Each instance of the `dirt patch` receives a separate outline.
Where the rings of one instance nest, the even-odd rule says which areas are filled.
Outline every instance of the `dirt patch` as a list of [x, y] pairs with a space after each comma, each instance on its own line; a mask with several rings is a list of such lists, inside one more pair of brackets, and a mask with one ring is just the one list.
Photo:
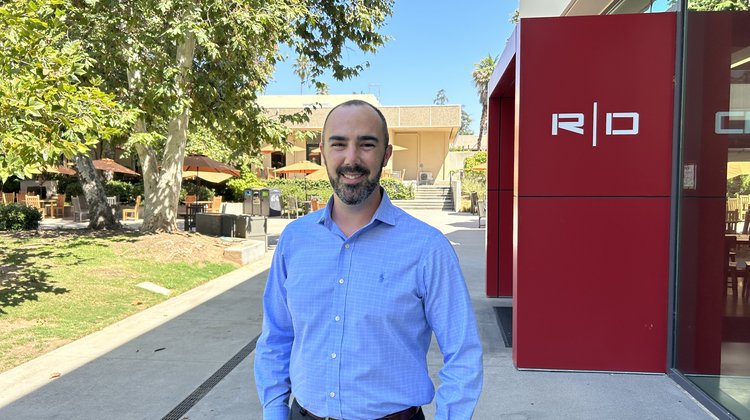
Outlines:
[[[207, 262], [226, 263], [231, 261], [223, 257], [224, 249], [233, 244], [220, 238], [178, 231], [173, 233], [160, 233], [148, 234], [130, 230], [100, 231], [83, 229], [79, 230], [49, 230], [3, 233], [0, 237], [4, 236], [9, 239], [14, 238], [19, 239], [30, 236], [48, 238], [52, 240], [74, 237], [101, 238], [116, 237], [121, 238], [110, 243], [115, 254], [123, 256], [138, 255], [148, 256], [154, 261], [163, 262], [183, 261], [188, 262]], [[39, 247], [39, 245], [30, 245], [34, 247]]]
[[223, 257], [224, 249], [231, 244], [218, 238], [192, 233], [177, 232], [169, 234], [165, 233], [151, 234], [145, 234], [134, 237], [133, 241], [113, 243], [114, 252], [120, 255], [149, 255], [151, 259], [160, 262], [173, 262], [177, 261], [194, 262], [200, 261], [207, 262], [230, 262]]

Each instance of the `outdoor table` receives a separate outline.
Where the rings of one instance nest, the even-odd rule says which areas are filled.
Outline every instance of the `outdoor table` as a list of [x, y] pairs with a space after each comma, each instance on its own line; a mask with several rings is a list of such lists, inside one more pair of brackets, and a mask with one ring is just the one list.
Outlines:
[[40, 204], [43, 208], [45, 211], [48, 207], [50, 210], [49, 218], [55, 218], [56, 216], [57, 199], [40, 199]]
[[184, 215], [185, 219], [184, 228], [185, 231], [191, 231], [191, 229], [196, 227], [196, 214], [205, 212], [207, 207], [207, 203], [191, 203], [186, 205], [186, 212]]

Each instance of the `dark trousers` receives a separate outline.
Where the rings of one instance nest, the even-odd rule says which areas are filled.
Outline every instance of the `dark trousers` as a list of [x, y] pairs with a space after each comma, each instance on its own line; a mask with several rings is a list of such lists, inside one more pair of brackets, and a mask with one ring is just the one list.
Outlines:
[[[290, 411], [289, 420], [309, 420], [311, 419], [306, 412], [299, 404], [295, 399], [292, 404]], [[423, 410], [419, 410], [417, 414], [416, 413], [410, 420], [425, 420], [425, 418]]]

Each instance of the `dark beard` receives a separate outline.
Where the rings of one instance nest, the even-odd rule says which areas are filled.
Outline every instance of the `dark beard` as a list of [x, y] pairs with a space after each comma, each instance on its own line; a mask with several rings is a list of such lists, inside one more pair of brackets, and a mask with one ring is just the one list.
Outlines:
[[[336, 195], [347, 205], [358, 205], [365, 201], [375, 190], [379, 186], [379, 182], [383, 168], [379, 169], [375, 177], [371, 179], [369, 178], [370, 172], [366, 167], [356, 165], [343, 166], [338, 168], [334, 177], [329, 175], [329, 179]], [[340, 183], [338, 179], [346, 173], [362, 174], [366, 177], [361, 183], [352, 185]]]

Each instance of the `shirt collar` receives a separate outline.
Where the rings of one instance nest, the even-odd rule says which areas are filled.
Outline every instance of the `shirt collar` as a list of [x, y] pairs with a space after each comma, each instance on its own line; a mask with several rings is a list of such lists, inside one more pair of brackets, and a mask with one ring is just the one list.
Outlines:
[[[376, 220], [391, 225], [396, 225], [396, 208], [391, 202], [387, 193], [382, 186], [380, 187], [382, 197], [381, 202], [376, 210], [370, 223]], [[326, 226], [330, 226], [334, 223], [330, 213], [333, 207], [334, 196], [332, 195], [329, 199], [325, 208], [325, 209], [319, 217], [317, 223], [322, 224]]]

